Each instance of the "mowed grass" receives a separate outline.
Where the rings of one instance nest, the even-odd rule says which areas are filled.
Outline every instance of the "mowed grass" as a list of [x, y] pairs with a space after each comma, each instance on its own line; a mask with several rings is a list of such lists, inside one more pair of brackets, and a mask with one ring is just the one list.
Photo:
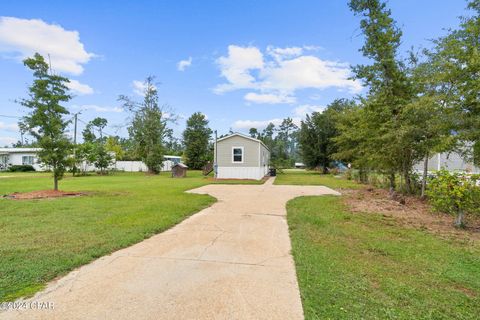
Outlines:
[[[150, 176], [139, 173], [118, 173], [108, 176], [68, 177], [60, 182], [60, 189], [67, 191], [82, 191], [88, 195], [77, 197], [37, 200], [17, 200], [0, 199], [0, 301], [12, 300], [22, 296], [30, 295], [41, 289], [48, 281], [94, 259], [142, 240], [171, 227], [192, 214], [212, 204], [216, 200], [208, 195], [187, 194], [183, 191], [212, 183], [199, 172], [189, 171], [187, 178], [171, 179], [168, 173], [163, 173], [159, 176]], [[12, 175], [15, 177], [0, 179], [0, 196], [6, 194], [48, 189], [52, 189], [52, 180], [49, 174], [40, 173]]]
[[447, 240], [426, 232], [402, 226], [393, 218], [371, 213], [362, 214], [349, 212], [343, 204], [341, 197], [325, 196], [296, 198], [287, 204], [288, 218], [293, 252], [305, 315], [307, 319], [478, 319], [480, 315], [480, 247], [478, 243], [455, 240]]
[[345, 179], [344, 177], [327, 174], [322, 174], [316, 171], [313, 171], [294, 169], [286, 170], [282, 173], [278, 173], [274, 184], [279, 185], [322, 185], [330, 188], [337, 189], [354, 189], [361, 188], [361, 185], [353, 181]]

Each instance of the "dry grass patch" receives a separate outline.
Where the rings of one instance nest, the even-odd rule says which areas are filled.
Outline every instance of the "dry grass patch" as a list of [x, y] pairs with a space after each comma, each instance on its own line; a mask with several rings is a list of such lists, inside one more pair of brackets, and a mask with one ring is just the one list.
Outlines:
[[454, 227], [454, 217], [450, 215], [433, 212], [427, 202], [413, 196], [409, 196], [405, 197], [405, 204], [402, 204], [397, 201], [390, 199], [388, 191], [383, 189], [363, 188], [356, 190], [344, 190], [344, 201], [351, 212], [372, 213], [378, 213], [388, 217], [395, 218], [404, 225], [434, 233], [444, 237], [452, 237], [470, 240], [480, 240], [480, 219], [477, 217], [467, 217], [467, 225], [465, 229], [459, 229]]

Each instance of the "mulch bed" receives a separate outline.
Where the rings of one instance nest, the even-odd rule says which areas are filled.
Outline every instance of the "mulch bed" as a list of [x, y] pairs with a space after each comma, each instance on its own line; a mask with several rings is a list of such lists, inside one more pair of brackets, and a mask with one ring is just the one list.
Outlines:
[[59, 191], [51, 190], [39, 190], [41, 191], [36, 191], [21, 193], [16, 192], [8, 195], [4, 195], [3, 197], [8, 199], [19, 200], [43, 199], [54, 198], [67, 197], [80, 196], [84, 193], [76, 192]]
[[434, 233], [449, 238], [463, 238], [480, 240], [480, 218], [471, 216], [466, 218], [466, 229], [458, 229], [453, 226], [455, 216], [433, 212], [427, 201], [411, 196], [404, 197], [405, 204], [402, 204], [398, 201], [392, 200], [387, 190], [371, 188], [372, 187], [356, 190], [341, 190], [345, 197], [345, 203], [352, 212], [375, 213], [379, 213], [387, 217], [393, 217], [404, 225]]

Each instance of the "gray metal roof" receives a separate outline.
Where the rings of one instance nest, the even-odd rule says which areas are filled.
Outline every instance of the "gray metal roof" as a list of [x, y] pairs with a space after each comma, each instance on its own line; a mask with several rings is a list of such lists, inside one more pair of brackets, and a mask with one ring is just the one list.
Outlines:
[[178, 163], [174, 165], [173, 164], [172, 168], [175, 167], [180, 166], [178, 167], [184, 168], [188, 168], [188, 166], [182, 163]]

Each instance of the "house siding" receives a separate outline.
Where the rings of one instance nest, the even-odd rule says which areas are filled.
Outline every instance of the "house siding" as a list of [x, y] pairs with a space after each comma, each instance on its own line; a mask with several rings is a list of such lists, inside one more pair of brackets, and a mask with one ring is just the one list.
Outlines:
[[23, 153], [12, 153], [8, 155], [8, 159], [7, 163], [10, 165], [22, 165], [23, 163], [23, 156], [30, 156], [34, 157], [34, 164], [32, 165], [36, 171], [41, 171], [44, 169], [42, 165], [39, 162], [38, 156], [36, 152], [27, 152]]
[[[480, 168], [471, 163], [465, 161], [460, 154], [453, 152], [451, 153], [446, 153], [436, 154], [429, 159], [428, 164], [428, 171], [434, 171], [442, 169], [442, 168], [451, 171], [463, 171], [473, 173], [480, 173]], [[423, 172], [425, 162], [421, 161], [414, 166], [414, 170], [418, 172]]]
[[[219, 141], [217, 144], [217, 163], [219, 167], [259, 167], [259, 147], [260, 143], [240, 136], [235, 136]], [[243, 147], [244, 151], [243, 158], [243, 163], [232, 163], [232, 147]]]

